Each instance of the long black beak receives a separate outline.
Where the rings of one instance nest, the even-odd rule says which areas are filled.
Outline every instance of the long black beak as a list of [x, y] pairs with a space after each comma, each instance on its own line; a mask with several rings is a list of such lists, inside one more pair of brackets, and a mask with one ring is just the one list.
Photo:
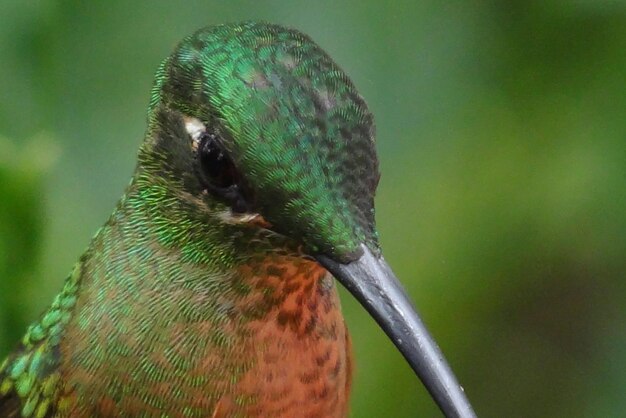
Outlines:
[[382, 256], [377, 257], [363, 244], [363, 255], [357, 260], [344, 265], [324, 255], [316, 256], [317, 260], [342, 283], [365, 308], [390, 338], [406, 359], [431, 394], [446, 417], [473, 418], [477, 417], [469, 402], [437, 345], [426, 329], [402, 286]]

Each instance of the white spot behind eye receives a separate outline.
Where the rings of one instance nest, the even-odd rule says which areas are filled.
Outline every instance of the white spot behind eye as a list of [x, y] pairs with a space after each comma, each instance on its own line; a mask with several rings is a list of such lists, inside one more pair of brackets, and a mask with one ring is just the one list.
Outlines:
[[192, 117], [185, 116], [183, 117], [185, 125], [186, 130], [191, 137], [193, 141], [197, 144], [202, 134], [206, 131], [206, 127], [199, 119]]
[[[206, 132], [206, 126], [198, 119], [193, 117], [185, 116], [183, 118], [186, 130], [192, 139], [192, 148], [197, 151], [201, 135]], [[224, 223], [235, 224], [248, 223], [253, 221], [261, 215], [254, 213], [244, 213], [242, 214], [234, 213], [230, 210], [219, 212], [217, 215]], [[208, 194], [205, 189], [202, 194]]]
[[229, 210], [228, 210], [217, 213], [218, 218], [225, 223], [232, 224], [237, 224], [248, 223], [253, 221], [260, 216], [258, 213], [250, 213], [236, 214]]

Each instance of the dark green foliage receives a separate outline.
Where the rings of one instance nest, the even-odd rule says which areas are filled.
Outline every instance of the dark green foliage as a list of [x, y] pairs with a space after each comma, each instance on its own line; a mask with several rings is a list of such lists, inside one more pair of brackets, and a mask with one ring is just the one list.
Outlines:
[[33, 319], [28, 313], [28, 296], [34, 285], [33, 278], [39, 259], [42, 232], [41, 171], [39, 153], [50, 151], [44, 143], [40, 148], [36, 142], [31, 142], [27, 147], [19, 148], [7, 139], [0, 137], [0, 292], [0, 357], [4, 357], [8, 347], [15, 344], [20, 338], [26, 325]]

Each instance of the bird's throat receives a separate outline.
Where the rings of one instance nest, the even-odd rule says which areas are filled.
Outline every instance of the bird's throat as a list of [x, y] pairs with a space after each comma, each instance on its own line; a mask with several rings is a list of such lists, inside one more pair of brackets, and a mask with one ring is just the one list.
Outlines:
[[[240, 231], [230, 237], [224, 235], [232, 226], [212, 225], [200, 216], [190, 219], [173, 219], [177, 227], [197, 227], [183, 232], [166, 224], [177, 211], [170, 205], [171, 214], [141, 207], [137, 199], [150, 196], [163, 202], [167, 193], [157, 185], [139, 193], [131, 188], [110, 220], [96, 237], [82, 260], [79, 297], [61, 342], [61, 372], [66, 385], [60, 408], [67, 404], [68, 413], [87, 414], [104, 411], [112, 414], [146, 410], [165, 411], [184, 405], [192, 412], [190, 416], [206, 416], [207, 410], [214, 410], [218, 416], [255, 416], [264, 411], [275, 411], [270, 416], [292, 416], [306, 406], [314, 416], [342, 416], [347, 401], [350, 373], [348, 340], [332, 276], [315, 262], [287, 248], [272, 247], [273, 241], [262, 234]], [[310, 404], [311, 395], [320, 401]]]

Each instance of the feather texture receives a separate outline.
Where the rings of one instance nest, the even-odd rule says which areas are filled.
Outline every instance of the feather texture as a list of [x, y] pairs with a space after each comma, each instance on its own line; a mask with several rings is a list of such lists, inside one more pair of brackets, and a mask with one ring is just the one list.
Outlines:
[[[372, 116], [348, 77], [319, 46], [302, 33], [275, 25], [249, 22], [205, 28], [184, 40], [158, 70], [149, 109], [149, 124], [133, 179], [108, 222], [98, 232], [47, 312], [29, 328], [21, 343], [0, 367], [0, 416], [31, 417], [145, 416], [218, 417], [342, 417], [346, 415], [351, 375], [350, 344], [341, 313], [334, 280], [309, 254], [323, 252], [345, 262], [355, 258], [362, 242], [378, 250], [372, 198], [379, 178]], [[190, 117], [214, 136], [238, 171], [251, 213], [235, 218], [227, 202], [212, 193], [199, 175], [198, 132], [188, 133]]]

